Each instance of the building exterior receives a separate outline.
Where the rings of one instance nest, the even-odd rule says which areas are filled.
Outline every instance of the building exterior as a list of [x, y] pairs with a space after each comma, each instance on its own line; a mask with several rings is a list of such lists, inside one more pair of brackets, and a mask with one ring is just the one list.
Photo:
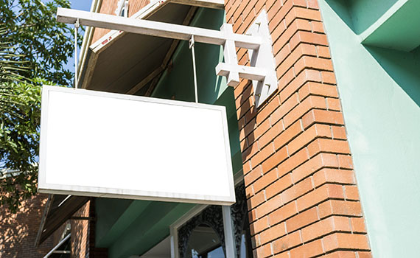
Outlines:
[[[235, 242], [232, 246], [238, 257], [417, 257], [419, 249], [417, 233], [420, 227], [417, 217], [420, 207], [418, 156], [420, 120], [420, 35], [418, 31], [420, 0], [357, 1], [323, 0], [280, 0], [174, 1], [140, 1], [94, 0], [91, 7], [94, 12], [174, 23], [217, 30], [226, 22], [232, 24], [235, 33], [245, 34], [261, 11], [267, 12], [278, 81], [277, 90], [260, 106], [256, 108], [253, 83], [244, 79], [235, 88], [227, 86], [225, 77], [216, 76], [214, 68], [223, 58], [223, 47], [196, 43], [198, 102], [225, 106], [227, 111], [232, 159], [236, 188], [237, 202], [232, 208]], [[98, 198], [91, 198], [71, 207], [78, 213], [64, 212], [63, 219], [71, 218], [71, 257], [214, 257], [222, 257], [228, 246], [224, 241], [222, 213], [219, 206]], [[87, 89], [185, 101], [194, 101], [192, 61], [188, 42], [156, 38], [110, 30], [87, 28], [81, 55], [79, 87]], [[237, 49], [239, 64], [250, 65], [247, 50]]]

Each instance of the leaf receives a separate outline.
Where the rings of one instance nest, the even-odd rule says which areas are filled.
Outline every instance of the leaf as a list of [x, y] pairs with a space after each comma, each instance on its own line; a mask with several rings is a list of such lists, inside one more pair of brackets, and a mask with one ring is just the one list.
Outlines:
[[[7, 205], [12, 212], [16, 212], [21, 202], [36, 193], [38, 164], [37, 166], [39, 143], [40, 109], [41, 89], [39, 85], [70, 84], [74, 74], [63, 67], [74, 52], [71, 30], [66, 24], [58, 23], [55, 19], [56, 7], [70, 8], [68, 0], [52, 0], [45, 4], [38, 0], [0, 1], [0, 140], [0, 190], [0, 205]], [[81, 35], [77, 40], [81, 46]]]

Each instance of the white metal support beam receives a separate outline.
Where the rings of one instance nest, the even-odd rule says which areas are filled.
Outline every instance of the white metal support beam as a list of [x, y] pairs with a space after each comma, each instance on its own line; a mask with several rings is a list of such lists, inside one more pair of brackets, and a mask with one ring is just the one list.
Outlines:
[[222, 207], [222, 211], [224, 228], [225, 244], [226, 250], [226, 257], [231, 258], [232, 258], [236, 257], [235, 250], [235, 244], [234, 229], [233, 222], [231, 214], [231, 210], [230, 206], [223, 205]]
[[261, 40], [259, 37], [237, 34], [232, 34], [230, 38], [226, 38], [223, 33], [219, 31], [194, 27], [153, 21], [133, 19], [110, 15], [63, 8], [58, 8], [57, 13], [57, 20], [60, 22], [74, 24], [78, 18], [81, 25], [86, 26], [98, 27], [115, 30], [119, 30], [139, 34], [189, 41], [193, 34], [195, 38], [195, 42], [219, 45], [224, 45], [226, 40], [231, 40], [235, 42], [236, 47], [240, 47], [250, 49], [258, 49], [261, 44]]
[[[274, 57], [272, 51], [272, 44], [268, 24], [267, 14], [263, 10], [248, 31], [250, 35], [234, 34], [231, 24], [224, 24], [220, 31], [153, 21], [126, 18], [112, 15], [102, 14], [62, 8], [58, 8], [57, 15], [57, 21], [67, 23], [75, 23], [77, 20], [82, 25], [123, 31], [138, 34], [182, 40], [190, 40], [193, 36], [195, 42], [210, 44], [220, 45], [224, 47], [224, 53], [225, 63], [221, 63], [217, 66], [216, 71], [218, 75], [222, 75], [227, 77], [228, 85], [234, 87], [239, 84], [239, 78], [243, 78], [253, 80], [256, 107], [260, 106], [277, 88], [277, 77], [275, 71], [275, 66]], [[251, 59], [251, 67], [239, 66], [236, 53], [236, 47], [249, 49]]]
[[200, 7], [211, 8], [220, 9], [224, 9], [224, 0], [170, 0], [170, 2], [174, 3], [187, 5]]
[[[257, 49], [249, 49], [250, 62], [250, 66], [242, 66], [237, 64], [236, 49], [233, 56], [231, 52], [233, 47], [226, 41], [224, 51], [225, 63], [219, 63], [216, 68], [216, 74], [223, 76], [227, 76], [228, 86], [236, 86], [240, 81], [236, 82], [233, 76], [239, 76], [240, 78], [252, 80], [254, 89], [255, 99], [255, 105], [258, 107], [268, 99], [277, 89], [277, 76], [275, 70], [275, 62], [272, 50], [272, 44], [271, 37], [268, 25], [267, 13], [263, 10], [246, 33], [261, 39], [261, 46]], [[232, 61], [233, 57], [235, 61]]]
[[[231, 40], [226, 40], [224, 46], [224, 60], [226, 64], [236, 66], [238, 63], [236, 51], [235, 42]], [[228, 73], [225, 76], [227, 77], [227, 83], [229, 86], [236, 87], [239, 83], [239, 75], [237, 71], [231, 70], [226, 72]], [[233, 28], [231, 24], [223, 24], [220, 29], [223, 34], [227, 37], [225, 38], [230, 38], [233, 33]]]
[[255, 106], [258, 107], [268, 99], [278, 88], [278, 86], [275, 61], [272, 49], [272, 42], [271, 35], [269, 30], [267, 13], [265, 11], [261, 11], [260, 15], [256, 19], [250, 27], [247, 32], [248, 35], [257, 36], [263, 41], [259, 49], [253, 50], [249, 50], [250, 62], [250, 66], [257, 68], [264, 69], [266, 73], [264, 80], [253, 80], [253, 85], [255, 97]]
[[[216, 67], [216, 74], [220, 76], [224, 76], [228, 77], [230, 74], [235, 73], [241, 78], [251, 80], [262, 81], [266, 78], [267, 74], [267, 70], [266, 69], [254, 67], [237, 65], [223, 63], [219, 63]], [[227, 84], [230, 86], [237, 86], [235, 85], [229, 85], [229, 83]]]

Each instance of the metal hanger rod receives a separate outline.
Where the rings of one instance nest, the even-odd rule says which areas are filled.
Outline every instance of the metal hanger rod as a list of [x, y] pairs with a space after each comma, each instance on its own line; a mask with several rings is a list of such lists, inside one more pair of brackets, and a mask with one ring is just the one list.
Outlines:
[[78, 85], [78, 70], [77, 72], [78, 66], [78, 62], [77, 55], [78, 43], [77, 45], [78, 39], [78, 31], [80, 24], [80, 23], [79, 19], [76, 19], [74, 31], [74, 53], [75, 51], [74, 58], [75, 62], [74, 83], [74, 88], [77, 89]]
[[194, 39], [194, 35], [192, 35], [190, 40], [189, 43], [189, 48], [191, 49], [192, 53], [193, 72], [194, 81], [195, 97], [195, 102], [198, 103], [198, 96], [197, 81], [196, 68], [195, 53], [195, 49], [194, 47], [195, 43]]

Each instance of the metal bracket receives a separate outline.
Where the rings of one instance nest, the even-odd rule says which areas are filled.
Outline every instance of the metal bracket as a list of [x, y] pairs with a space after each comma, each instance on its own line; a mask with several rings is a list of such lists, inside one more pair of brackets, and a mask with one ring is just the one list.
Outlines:
[[[226, 63], [229, 67], [238, 65], [235, 43], [233, 40], [229, 39], [232, 34], [233, 36], [233, 28], [231, 24], [223, 24], [220, 29], [220, 30], [224, 35], [226, 38], [224, 45], [223, 44], [224, 55], [225, 65]], [[224, 74], [227, 78], [227, 83], [229, 86], [236, 87], [239, 83], [239, 76], [238, 71], [232, 70], [223, 71]], [[219, 65], [223, 64], [221, 62], [216, 68], [216, 72], [219, 76], [221, 71]]]
[[[225, 63], [219, 63], [216, 68], [216, 73], [221, 76], [226, 76], [228, 85], [234, 87], [239, 84], [239, 80], [233, 79], [239, 76], [240, 78], [252, 80], [255, 97], [255, 106], [258, 107], [268, 99], [277, 89], [277, 78], [275, 68], [275, 62], [272, 50], [272, 42], [268, 24], [267, 13], [263, 10], [252, 25], [251, 25], [246, 34], [254, 36], [263, 40], [258, 49], [249, 49], [250, 66], [241, 66], [237, 64], [236, 49], [234, 45], [227, 43], [230, 41], [226, 40], [224, 47], [224, 53]], [[221, 31], [225, 31], [223, 25]], [[229, 31], [228, 33], [234, 33]]]
[[73, 216], [69, 219], [74, 220], [85, 220], [92, 221], [96, 221], [96, 218], [94, 217], [83, 217]]
[[74, 87], [76, 90], [78, 86], [78, 70], [77, 72], [78, 67], [77, 52], [78, 44], [77, 46], [78, 40], [78, 30], [80, 26], [80, 20], [78, 19], [76, 19], [76, 21], [74, 25], [75, 29], [74, 30], [74, 49], [75, 53], [74, 56], [75, 70]]
[[253, 80], [253, 85], [255, 97], [255, 103], [256, 107], [260, 106], [263, 103], [276, 91], [278, 87], [275, 61], [272, 48], [272, 41], [270, 32], [268, 24], [268, 20], [267, 13], [263, 10], [260, 14], [256, 19], [253, 25], [248, 29], [247, 34], [254, 36], [258, 36], [262, 38], [263, 42], [258, 50], [249, 50], [249, 55], [251, 62], [251, 66], [254, 67], [262, 68], [266, 70], [266, 77], [262, 80], [257, 81]]
[[[253, 80], [256, 107], [260, 106], [277, 88], [277, 79], [274, 58], [272, 51], [272, 43], [268, 25], [267, 15], [265, 11], [261, 12], [249, 29], [247, 35], [237, 34], [233, 33], [232, 25], [224, 24], [219, 31], [187, 26], [144, 20], [132, 19], [110, 15], [60, 8], [57, 9], [57, 19], [59, 22], [72, 23], [80, 23], [82, 25], [124, 31], [132, 33], [182, 40], [190, 40], [193, 35], [195, 42], [210, 44], [221, 45], [224, 47], [224, 53], [225, 63], [220, 63], [216, 68], [217, 75], [223, 75], [227, 77], [228, 85], [234, 87], [239, 84], [239, 77]], [[250, 63], [251, 67], [239, 66], [237, 60], [236, 47], [249, 49]], [[77, 83], [77, 73], [75, 76]]]

